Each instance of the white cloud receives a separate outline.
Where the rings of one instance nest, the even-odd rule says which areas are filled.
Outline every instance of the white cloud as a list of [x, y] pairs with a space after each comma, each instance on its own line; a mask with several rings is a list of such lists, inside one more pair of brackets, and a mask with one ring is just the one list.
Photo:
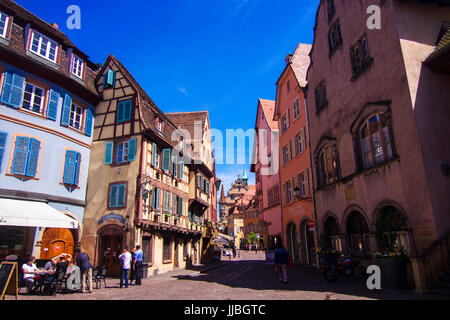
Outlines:
[[186, 88], [182, 86], [175, 88], [181, 93], [187, 96], [188, 94]]

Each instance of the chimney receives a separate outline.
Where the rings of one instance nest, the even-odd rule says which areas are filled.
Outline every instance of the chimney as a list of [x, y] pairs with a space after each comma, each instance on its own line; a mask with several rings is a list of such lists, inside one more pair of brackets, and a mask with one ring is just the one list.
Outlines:
[[51, 26], [56, 29], [57, 29], [58, 31], [59, 27], [54, 21], [52, 24], [51, 22]]
[[293, 54], [288, 54], [285, 59], [286, 65], [290, 63], [292, 58]]

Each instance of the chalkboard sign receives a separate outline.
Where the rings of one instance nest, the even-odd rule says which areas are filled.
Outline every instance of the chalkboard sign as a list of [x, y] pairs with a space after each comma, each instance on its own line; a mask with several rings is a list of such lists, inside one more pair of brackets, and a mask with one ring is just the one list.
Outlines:
[[15, 295], [17, 300], [18, 292], [18, 274], [17, 270], [18, 266], [17, 262], [2, 262], [0, 266], [0, 299], [4, 299], [5, 294], [11, 295]]

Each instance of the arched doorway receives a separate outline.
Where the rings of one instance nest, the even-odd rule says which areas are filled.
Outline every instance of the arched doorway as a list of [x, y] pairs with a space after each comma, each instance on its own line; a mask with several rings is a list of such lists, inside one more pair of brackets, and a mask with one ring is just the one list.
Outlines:
[[[408, 252], [412, 249], [411, 233], [408, 227], [407, 219], [404, 213], [395, 207], [390, 205], [387, 205], [378, 210], [375, 222], [376, 231], [377, 239], [377, 245], [379, 250], [384, 250], [383, 246], [380, 242], [380, 238], [384, 236], [384, 244], [386, 245], [390, 240], [395, 242], [396, 248], [401, 248]], [[397, 234], [397, 239], [394, 239], [386, 234]]]
[[118, 257], [122, 252], [124, 240], [123, 233], [123, 228], [117, 225], [109, 225], [99, 230], [98, 235], [98, 266], [107, 266], [107, 276], [120, 276], [120, 265]]
[[349, 249], [351, 254], [355, 256], [367, 256], [370, 254], [369, 239], [368, 235], [370, 231], [366, 220], [360, 212], [356, 211], [353, 211], [348, 215], [346, 223]]
[[329, 241], [328, 245], [329, 245], [336, 250], [340, 252], [342, 252], [342, 244], [341, 240], [339, 236], [339, 226], [335, 218], [331, 216], [328, 216], [324, 223], [324, 233], [326, 241]]
[[286, 234], [287, 246], [287, 250], [293, 262], [298, 262], [298, 240], [297, 242], [298, 237], [296, 227], [294, 223], [290, 223], [287, 225]]
[[42, 238], [41, 251], [40, 255], [40, 259], [50, 259], [54, 257], [63, 253], [67, 253], [73, 256], [74, 254], [74, 236], [71, 230], [63, 228], [47, 228], [44, 232]]
[[301, 258], [303, 264], [312, 265], [316, 264], [315, 263], [315, 251], [314, 232], [309, 230], [308, 223], [309, 220], [304, 220], [301, 224], [300, 231], [301, 229], [301, 241], [300, 241], [302, 257]]

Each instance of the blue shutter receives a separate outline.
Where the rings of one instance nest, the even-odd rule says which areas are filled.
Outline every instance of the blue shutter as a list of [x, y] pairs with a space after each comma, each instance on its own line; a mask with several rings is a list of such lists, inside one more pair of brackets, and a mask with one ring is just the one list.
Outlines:
[[66, 126], [70, 125], [69, 124], [70, 114], [72, 103], [72, 99], [69, 95], [65, 94], [62, 112], [61, 121], [61, 125]]
[[108, 70], [106, 79], [107, 85], [112, 86], [110, 87], [114, 87], [115, 77], [115, 72], [112, 70]]
[[85, 130], [85, 135], [90, 137], [92, 134], [93, 118], [93, 114], [91, 109], [87, 107], [86, 112]]
[[117, 197], [118, 185], [112, 185], [110, 186], [109, 201], [109, 207], [116, 207], [117, 205]]
[[128, 161], [133, 161], [135, 160], [136, 150], [136, 138], [133, 138], [129, 140], [128, 145]]
[[169, 171], [170, 167], [170, 158], [171, 150], [169, 149], [164, 149], [162, 153], [162, 169], [165, 171]]
[[116, 122], [119, 122], [123, 121], [124, 117], [124, 102], [122, 101], [118, 103], [117, 107], [117, 111]]
[[6, 143], [6, 141], [7, 133], [4, 132], [0, 132], [0, 170], [1, 172], [1, 168], [3, 156]]
[[131, 107], [132, 101], [130, 100], [128, 100], [124, 102], [123, 121], [127, 121], [131, 119]]
[[122, 184], [118, 185], [117, 193], [118, 195], [117, 202], [117, 206], [120, 207], [121, 207], [125, 206], [126, 192], [126, 188], [125, 184]]
[[182, 180], [184, 176], [183, 177], [184, 173], [184, 161], [180, 161], [179, 175], [179, 179]]
[[156, 162], [157, 150], [157, 145], [154, 143], [152, 143], [152, 155], [151, 162], [152, 166], [156, 166]]
[[81, 162], [81, 154], [79, 153], [77, 153], [76, 158], [76, 164], [74, 177], [73, 181], [73, 185], [74, 185], [78, 186], [79, 182], [79, 178]]
[[13, 74], [6, 72], [4, 77], [4, 81], [2, 90], [1, 101], [6, 104], [9, 104], [10, 97], [11, 93], [12, 85]]
[[60, 94], [52, 89], [50, 89], [49, 95], [49, 99], [47, 107], [47, 118], [55, 121], [57, 116], [58, 105]]
[[113, 146], [113, 142], [106, 142], [105, 147], [105, 152], [104, 163], [107, 164], [112, 164]]
[[39, 157], [40, 145], [40, 141], [37, 140], [31, 137], [30, 141], [30, 145], [28, 151], [28, 160], [26, 172], [26, 176], [33, 177], [35, 177], [37, 170], [38, 163]]
[[27, 165], [28, 151], [29, 146], [30, 142], [30, 138], [26, 137], [17, 137], [16, 140], [13, 160], [11, 172], [13, 174], [21, 175], [25, 175], [26, 165]]
[[74, 183], [74, 179], [76, 170], [77, 152], [69, 150], [66, 151], [63, 179], [63, 183], [73, 185]]
[[25, 85], [25, 78], [16, 74], [13, 74], [9, 104], [14, 107], [19, 109], [22, 103], [23, 93]]

